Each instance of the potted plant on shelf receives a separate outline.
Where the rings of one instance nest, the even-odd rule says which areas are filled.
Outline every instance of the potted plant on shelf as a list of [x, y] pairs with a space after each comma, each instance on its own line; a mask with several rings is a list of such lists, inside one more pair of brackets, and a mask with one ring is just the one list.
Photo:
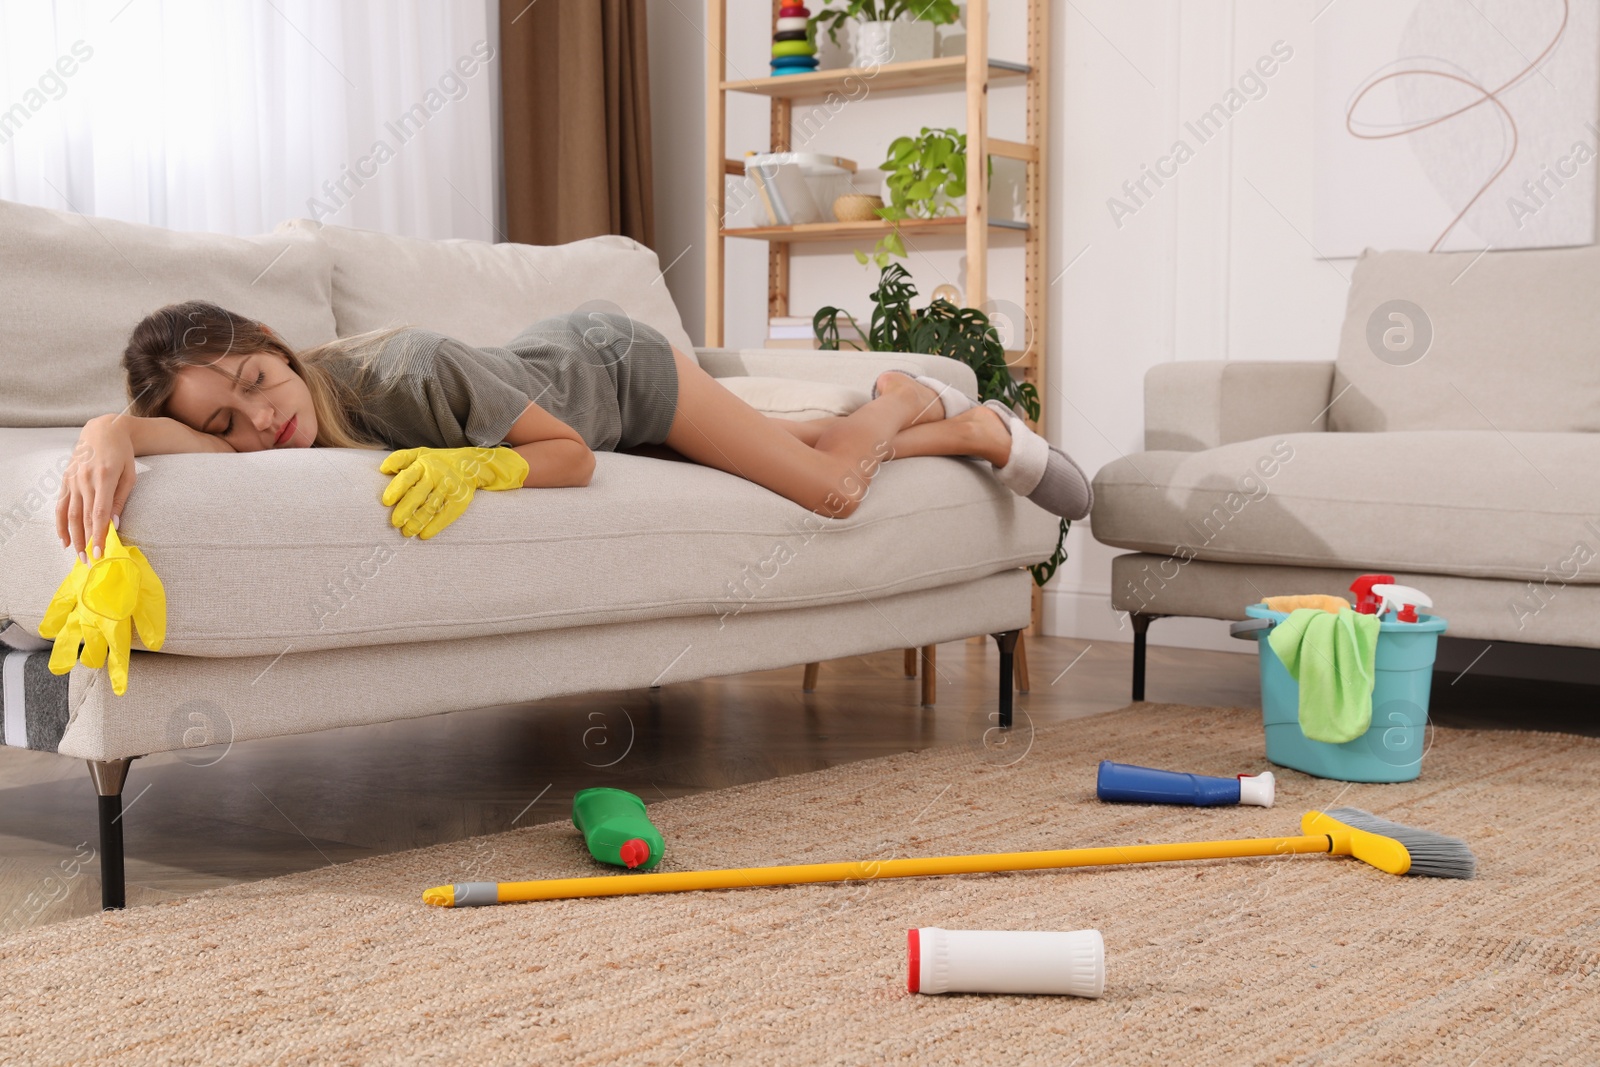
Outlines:
[[[881, 271], [878, 287], [872, 294], [873, 311], [869, 330], [862, 331], [854, 317], [842, 309], [830, 306], [819, 309], [812, 318], [819, 351], [840, 349], [838, 320], [841, 315], [867, 340], [870, 351], [930, 353], [957, 359], [972, 367], [978, 380], [980, 400], [997, 399], [1014, 408], [1020, 405], [1029, 421], [1037, 421], [1041, 410], [1035, 383], [1014, 379], [999, 334], [984, 312], [974, 308], [958, 308], [943, 297], [935, 298], [927, 307], [913, 310], [910, 302], [918, 293], [903, 265], [893, 263]], [[1029, 568], [1037, 585], [1043, 586], [1066, 558], [1065, 541], [1071, 521], [1060, 520], [1057, 549], [1049, 559]], [[851, 349], [861, 347], [847, 341]]]
[[856, 67], [870, 67], [892, 62], [932, 59], [935, 51], [935, 26], [958, 22], [960, 12], [954, 0], [842, 0], [842, 6], [826, 8], [810, 18], [812, 39], [816, 39], [816, 30], [825, 24], [830, 41], [838, 45], [838, 30], [850, 20], [857, 25], [854, 62]]
[[[939, 130], [923, 127], [919, 135], [897, 137], [890, 145], [880, 169], [889, 172], [885, 182], [891, 201], [875, 211], [877, 215], [892, 222], [912, 218], [931, 218], [961, 213], [962, 205], [955, 203], [966, 194], [967, 163], [966, 134], [951, 128]], [[871, 257], [880, 270], [886, 266], [891, 255], [907, 258], [899, 228], [896, 224], [876, 245]], [[868, 262], [868, 255], [857, 249], [854, 256], [864, 265]], [[993, 157], [987, 159], [986, 180], [993, 175]]]

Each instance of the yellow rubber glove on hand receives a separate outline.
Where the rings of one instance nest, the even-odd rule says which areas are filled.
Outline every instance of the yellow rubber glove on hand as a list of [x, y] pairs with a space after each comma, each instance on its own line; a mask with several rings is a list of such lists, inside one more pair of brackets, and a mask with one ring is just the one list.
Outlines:
[[420, 447], [392, 452], [383, 462], [379, 471], [396, 475], [382, 494], [382, 504], [393, 507], [391, 523], [406, 535], [429, 539], [463, 514], [477, 489], [504, 490], [522, 487], [530, 471], [526, 459], [509, 447], [499, 446], [494, 448], [474, 447], [443, 449]]
[[48, 667], [56, 675], [67, 674], [78, 659], [80, 641], [82, 645], [81, 663], [96, 670], [108, 662], [113, 692], [120, 696], [126, 692], [133, 626], [137, 626], [140, 639], [149, 650], [158, 650], [164, 642], [166, 625], [166, 601], [163, 585], [140, 549], [122, 545], [114, 524], [107, 529], [103, 558], [90, 563], [76, 562], [54, 596], [39, 627], [40, 636], [55, 639]]

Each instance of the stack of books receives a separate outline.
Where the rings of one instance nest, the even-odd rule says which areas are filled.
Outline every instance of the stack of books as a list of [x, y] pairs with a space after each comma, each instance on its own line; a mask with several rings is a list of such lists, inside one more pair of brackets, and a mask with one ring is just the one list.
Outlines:
[[[818, 344], [811, 318], [800, 316], [771, 316], [769, 320], [769, 328], [764, 347], [776, 348], [816, 349]], [[851, 324], [848, 319], [838, 319], [839, 344], [842, 350], [853, 351], [848, 344], [852, 340], [864, 350], [868, 347], [865, 338]]]

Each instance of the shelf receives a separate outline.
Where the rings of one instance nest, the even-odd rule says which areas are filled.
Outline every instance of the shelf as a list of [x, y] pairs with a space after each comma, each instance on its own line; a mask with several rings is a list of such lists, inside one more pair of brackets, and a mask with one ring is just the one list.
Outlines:
[[[884, 64], [875, 67], [816, 70], [801, 74], [772, 76], [756, 79], [720, 82], [722, 90], [752, 93], [778, 98], [796, 98], [826, 95], [830, 92], [853, 90], [857, 84], [864, 83], [872, 90], [911, 89], [966, 82], [966, 56], [951, 56], [933, 59]], [[1029, 72], [1028, 65], [990, 58], [988, 62], [988, 74], [990, 82], [1025, 78]]]
[[[720, 229], [719, 236], [759, 239], [785, 243], [857, 238], [874, 238], [890, 233], [892, 226], [888, 220], [831, 222]], [[941, 218], [900, 220], [899, 226], [903, 234], [921, 236], [943, 234], [964, 235], [966, 216], [946, 216]], [[990, 219], [990, 230], [1005, 230], [1026, 233], [1029, 227], [1025, 221]]]

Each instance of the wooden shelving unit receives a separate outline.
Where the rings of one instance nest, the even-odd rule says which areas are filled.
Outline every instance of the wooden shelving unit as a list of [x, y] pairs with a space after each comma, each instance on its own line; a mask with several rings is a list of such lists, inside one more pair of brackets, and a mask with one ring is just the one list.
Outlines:
[[[790, 250], [794, 243], [835, 240], [873, 240], [890, 230], [887, 222], [839, 222], [726, 229], [721, 223], [726, 211], [724, 177], [744, 174], [743, 161], [727, 157], [726, 95], [731, 91], [765, 95], [771, 99], [770, 151], [790, 151], [793, 102], [867, 85], [871, 93], [854, 104], [869, 107], [880, 92], [904, 94], [963, 85], [965, 90], [968, 179], [965, 216], [901, 222], [900, 228], [907, 241], [934, 243], [963, 239], [967, 256], [966, 306], [981, 307], [988, 299], [988, 256], [991, 238], [1023, 243], [1025, 291], [1022, 307], [1033, 328], [1025, 348], [1007, 353], [1014, 375], [1034, 383], [1040, 394], [1042, 422], [1046, 399], [1045, 236], [1048, 142], [1049, 0], [1028, 0], [1026, 65], [989, 57], [989, 0], [967, 0], [966, 55], [744, 80], [727, 80], [725, 66], [727, 0], [707, 0], [707, 189], [712, 210], [707, 213], [706, 346], [724, 345], [725, 239], [733, 237], [768, 241], [768, 315], [789, 315]], [[990, 219], [986, 170], [988, 156], [1023, 160], [1026, 165], [1025, 222]], [[989, 138], [987, 110], [989, 84], [1021, 81], [1027, 85], [1026, 142]], [[1033, 588], [1031, 633], [1040, 633], [1042, 600], [1038, 587]], [[772, 0], [772, 13], [775, 18], [783, 0]], [[924, 699], [931, 697], [925, 670]]]

